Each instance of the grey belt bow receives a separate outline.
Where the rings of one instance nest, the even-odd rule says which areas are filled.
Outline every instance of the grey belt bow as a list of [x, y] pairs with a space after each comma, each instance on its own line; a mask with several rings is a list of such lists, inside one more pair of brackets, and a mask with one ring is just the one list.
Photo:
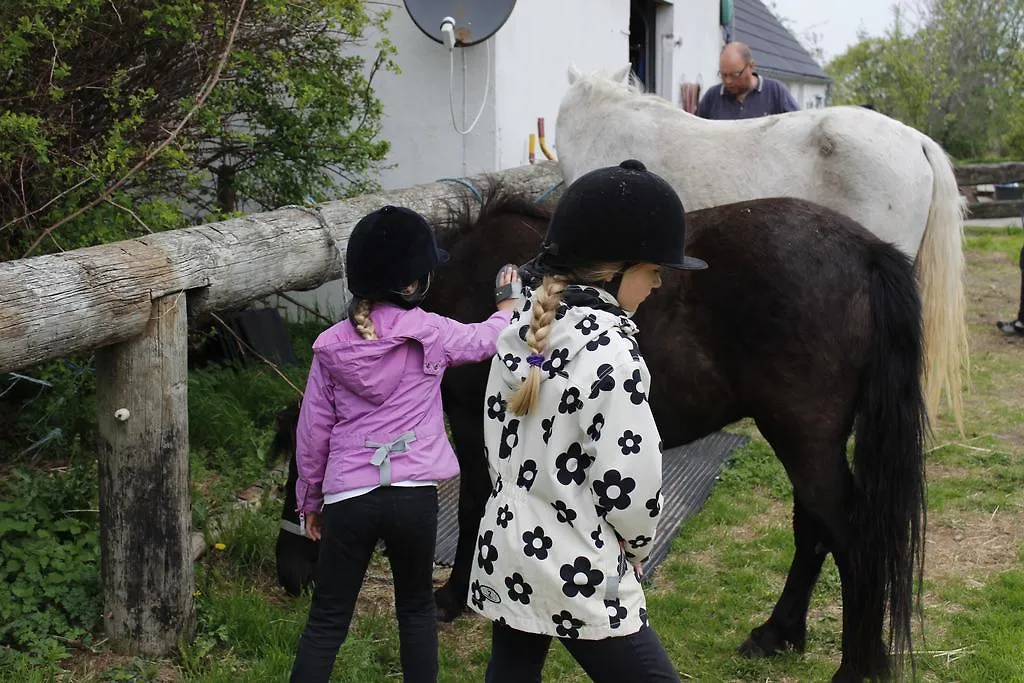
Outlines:
[[367, 440], [364, 445], [376, 449], [370, 463], [380, 468], [380, 485], [385, 486], [391, 485], [391, 453], [408, 451], [408, 444], [416, 440], [415, 432], [410, 430], [392, 441], [385, 443], [379, 443]]

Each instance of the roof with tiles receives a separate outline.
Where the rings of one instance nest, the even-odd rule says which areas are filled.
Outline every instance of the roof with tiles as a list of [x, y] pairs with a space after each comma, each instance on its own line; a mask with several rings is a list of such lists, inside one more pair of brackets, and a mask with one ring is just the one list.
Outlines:
[[822, 82], [830, 80], [828, 76], [796, 39], [760, 0], [735, 0], [734, 8], [732, 40], [746, 43], [750, 48], [759, 70], [770, 76], [787, 79]]

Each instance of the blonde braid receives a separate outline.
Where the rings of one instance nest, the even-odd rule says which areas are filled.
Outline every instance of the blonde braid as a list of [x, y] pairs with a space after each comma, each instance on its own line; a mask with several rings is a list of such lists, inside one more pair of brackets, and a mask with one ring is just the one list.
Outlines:
[[[567, 278], [560, 276], [545, 276], [534, 303], [531, 320], [526, 340], [532, 353], [542, 355], [546, 347], [546, 341], [564, 291], [567, 286]], [[534, 365], [530, 365], [525, 381], [509, 399], [508, 408], [511, 413], [517, 415], [524, 415], [534, 407], [538, 398], [541, 379], [541, 369]]]
[[377, 337], [374, 325], [370, 317], [370, 313], [372, 309], [372, 302], [368, 300], [364, 299], [359, 301], [352, 314], [352, 321], [357, 331], [364, 340], [376, 340]]

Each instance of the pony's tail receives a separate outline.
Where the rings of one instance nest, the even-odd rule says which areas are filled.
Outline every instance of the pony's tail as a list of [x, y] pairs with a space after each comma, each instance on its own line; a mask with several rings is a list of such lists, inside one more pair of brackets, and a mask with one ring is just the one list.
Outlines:
[[861, 655], [877, 650], [877, 636], [887, 617], [891, 663], [898, 676], [907, 657], [913, 666], [912, 630], [913, 612], [921, 614], [920, 592], [923, 573], [926, 512], [923, 450], [928, 422], [921, 382], [922, 349], [921, 340], [921, 304], [908, 257], [887, 245], [879, 245], [871, 250], [870, 302], [872, 326], [869, 358], [861, 380], [858, 398], [853, 468], [856, 494], [854, 563], [858, 577], [854, 590], [864, 615], [854, 637]]
[[960, 432], [964, 433], [961, 394], [964, 373], [969, 376], [969, 359], [964, 287], [965, 262], [962, 243], [966, 205], [959, 192], [952, 165], [944, 150], [933, 139], [922, 135], [922, 147], [933, 173], [933, 189], [927, 224], [916, 259], [917, 276], [922, 297], [925, 353], [924, 368], [924, 389], [929, 418], [934, 424], [943, 392], [947, 396], [949, 407]]

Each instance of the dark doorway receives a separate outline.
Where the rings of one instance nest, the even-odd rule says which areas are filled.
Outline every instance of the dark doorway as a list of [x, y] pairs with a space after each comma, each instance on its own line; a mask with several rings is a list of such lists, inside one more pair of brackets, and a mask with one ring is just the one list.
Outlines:
[[629, 58], [632, 69], [642, 83], [645, 90], [652, 93], [655, 89], [656, 77], [655, 69], [656, 61], [656, 31], [655, 10], [653, 0], [635, 0], [631, 3], [629, 37]]

